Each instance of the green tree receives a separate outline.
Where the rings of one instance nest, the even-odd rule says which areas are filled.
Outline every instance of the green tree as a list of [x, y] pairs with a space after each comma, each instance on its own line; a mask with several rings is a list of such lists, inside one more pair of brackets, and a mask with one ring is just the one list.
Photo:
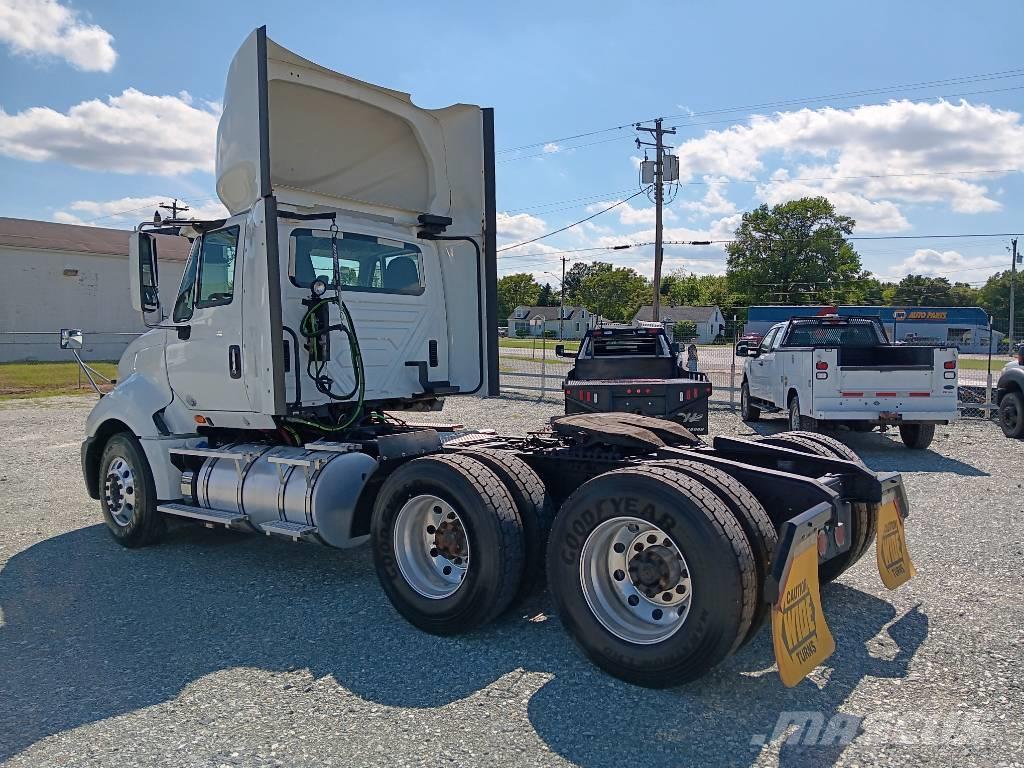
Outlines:
[[581, 305], [590, 311], [614, 322], [630, 322], [640, 305], [651, 301], [651, 283], [644, 277], [629, 267], [615, 267], [609, 263], [595, 262], [587, 267], [587, 273], [580, 283], [576, 297], [573, 302]]
[[769, 302], [795, 304], [845, 302], [852, 290], [868, 274], [863, 271], [860, 257], [846, 238], [854, 231], [855, 219], [837, 213], [831, 202], [825, 196], [794, 200], [769, 208], [766, 204], [743, 214], [741, 223], [735, 232], [735, 241], [727, 245], [727, 277], [730, 288], [745, 297], [748, 304]]
[[554, 295], [552, 287], [550, 283], [545, 283], [540, 290], [537, 301], [537, 306], [553, 306], [557, 304], [557, 302], [553, 303]]
[[[1009, 317], [1010, 270], [993, 274], [979, 290], [979, 303], [993, 318], [993, 327], [1005, 333], [1008, 329]], [[1024, 295], [1022, 275], [1018, 274], [1016, 284], [1014, 330], [1015, 339], [1020, 335], [1020, 331], [1024, 326]]]
[[566, 272], [562, 287], [567, 305], [572, 304], [580, 304], [580, 290], [584, 279], [598, 269], [602, 263], [596, 261], [591, 264], [587, 264], [580, 262], [573, 264]]
[[685, 320], [676, 322], [673, 327], [673, 340], [682, 343], [687, 342], [697, 337], [697, 329], [696, 322]]
[[521, 305], [536, 306], [541, 288], [530, 273], [517, 273], [502, 277], [498, 281], [497, 289], [498, 301], [498, 318], [508, 318], [516, 307]]

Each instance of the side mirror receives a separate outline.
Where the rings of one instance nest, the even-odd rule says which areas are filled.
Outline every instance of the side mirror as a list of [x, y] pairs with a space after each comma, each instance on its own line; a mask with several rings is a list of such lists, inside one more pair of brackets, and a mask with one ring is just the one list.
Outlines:
[[79, 329], [61, 329], [60, 334], [60, 345], [61, 349], [67, 349], [78, 350], [83, 348], [84, 344], [83, 332]]
[[555, 346], [555, 352], [556, 356], [561, 357], [565, 357], [565, 349], [564, 344], [559, 344]]
[[741, 342], [736, 344], [735, 351], [735, 356], [740, 357], [744, 357], [748, 356], [749, 345], [745, 342]]
[[681, 347], [679, 342], [671, 342], [670, 345], [670, 350], [673, 355], [678, 357], [681, 351]]
[[158, 274], [156, 238], [151, 234], [143, 232], [134, 232], [130, 234], [129, 263], [130, 292], [133, 309], [144, 314], [156, 311], [160, 308], [158, 289]]
[[747, 354], [748, 358], [749, 357], [755, 358], [760, 356], [761, 352], [760, 346], [753, 347], [748, 347]]

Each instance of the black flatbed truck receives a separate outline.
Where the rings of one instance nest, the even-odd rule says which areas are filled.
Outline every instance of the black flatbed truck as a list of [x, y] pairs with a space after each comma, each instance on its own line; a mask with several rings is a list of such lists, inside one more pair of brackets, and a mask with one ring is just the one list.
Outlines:
[[686, 370], [680, 363], [678, 345], [670, 341], [663, 328], [595, 328], [586, 333], [575, 356], [565, 352], [563, 344], [556, 347], [556, 355], [563, 357], [575, 357], [575, 362], [563, 383], [566, 414], [621, 412], [671, 420], [685, 427], [694, 434], [708, 434], [708, 403], [712, 390], [712, 385], [705, 374]]

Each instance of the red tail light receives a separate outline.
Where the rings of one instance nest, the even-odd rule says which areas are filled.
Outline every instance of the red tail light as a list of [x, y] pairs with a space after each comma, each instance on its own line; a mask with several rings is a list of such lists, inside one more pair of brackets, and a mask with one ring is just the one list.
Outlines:
[[828, 370], [829, 366], [826, 361], [818, 361], [815, 366], [817, 370]]
[[944, 368], [948, 370], [956, 369], [956, 360], [951, 360], [944, 362]]

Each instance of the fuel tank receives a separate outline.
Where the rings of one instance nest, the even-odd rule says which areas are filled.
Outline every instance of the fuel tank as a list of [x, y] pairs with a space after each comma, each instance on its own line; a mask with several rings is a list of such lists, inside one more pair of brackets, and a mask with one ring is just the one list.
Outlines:
[[256, 530], [261, 530], [261, 525], [281, 521], [315, 527], [306, 537], [334, 547], [353, 547], [369, 538], [365, 535], [353, 536], [352, 524], [359, 497], [377, 467], [377, 460], [359, 450], [359, 445], [343, 443], [325, 443], [314, 449], [240, 442], [220, 448], [216, 457], [207, 458], [196, 472], [183, 474], [182, 494], [196, 506], [247, 515], [249, 524]]

